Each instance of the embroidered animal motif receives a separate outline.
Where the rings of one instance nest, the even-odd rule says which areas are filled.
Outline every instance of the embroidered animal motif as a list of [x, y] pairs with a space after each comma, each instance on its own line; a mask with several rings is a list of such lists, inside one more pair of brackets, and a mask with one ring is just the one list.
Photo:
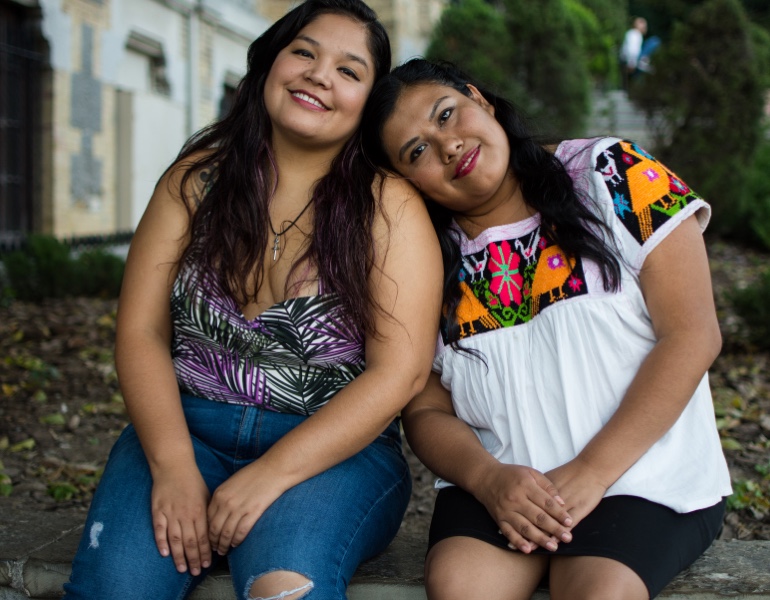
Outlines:
[[462, 260], [465, 271], [469, 275], [471, 283], [481, 280], [489, 258], [489, 251], [485, 246], [481, 259], [477, 259], [474, 255], [463, 256]]
[[596, 164], [600, 165], [598, 169], [605, 181], [609, 184], [616, 185], [622, 183], [622, 177], [619, 172], [612, 151], [609, 148], [600, 155], [604, 160], [604, 165], [600, 159]]
[[[474, 322], [477, 322], [484, 326], [487, 330], [499, 328], [500, 324], [495, 320], [489, 312], [473, 293], [469, 286], [464, 282], [460, 282], [460, 287], [462, 291], [462, 297], [456, 310], [456, 315], [460, 331], [460, 337], [463, 338], [467, 336], [476, 334], [477, 332], [474, 326]], [[468, 325], [468, 331], [464, 328]]]
[[[543, 294], [550, 293], [551, 303], [565, 296], [563, 288], [574, 268], [574, 260], [568, 261], [560, 247], [554, 245], [543, 249], [540, 255], [533, 279], [532, 286], [532, 316], [536, 315], [539, 311], [540, 299]], [[553, 297], [555, 291], [557, 296]]]
[[514, 240], [514, 246], [524, 258], [529, 266], [535, 260], [537, 248], [540, 240], [540, 230], [538, 227], [531, 235], [525, 246], [521, 238]]

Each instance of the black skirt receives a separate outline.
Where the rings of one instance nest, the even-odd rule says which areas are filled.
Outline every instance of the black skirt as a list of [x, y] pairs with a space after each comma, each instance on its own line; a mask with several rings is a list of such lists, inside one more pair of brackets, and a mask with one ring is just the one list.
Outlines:
[[[535, 549], [534, 554], [565, 556], [595, 556], [613, 559], [629, 567], [642, 578], [652, 599], [680, 572], [689, 566], [709, 547], [720, 531], [725, 510], [725, 499], [711, 507], [687, 513], [678, 513], [667, 507], [635, 496], [613, 496], [605, 498], [572, 530], [573, 540], [568, 543], [561, 542], [556, 552], [541, 548]], [[480, 502], [470, 494], [457, 487], [448, 487], [440, 490], [437, 497], [429, 535], [429, 549], [445, 538], [456, 536], [472, 537], [502, 548], [508, 548], [509, 540], [499, 533], [499, 527]]]

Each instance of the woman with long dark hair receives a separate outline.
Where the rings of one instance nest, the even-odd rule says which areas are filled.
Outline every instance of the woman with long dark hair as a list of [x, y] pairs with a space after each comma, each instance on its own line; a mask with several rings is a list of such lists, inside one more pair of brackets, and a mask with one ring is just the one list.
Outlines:
[[721, 526], [730, 480], [717, 432], [706, 371], [722, 347], [701, 233], [709, 218], [709, 206], [668, 169], [634, 143], [614, 138], [563, 141], [553, 146], [539, 144], [511, 104], [479, 86], [452, 67], [414, 59], [376, 83], [363, 117], [366, 150], [375, 161], [412, 182], [425, 197], [442, 247], [444, 266], [444, 307], [434, 366], [426, 388], [403, 411], [405, 432], [416, 455], [440, 478], [426, 561], [426, 585], [429, 599], [528, 599], [547, 574], [552, 599], [640, 599], [653, 597], [710, 545]]
[[238, 598], [344, 598], [348, 582], [359, 563], [381, 551], [397, 532], [411, 489], [410, 474], [402, 453], [397, 415], [410, 398], [423, 387], [429, 373], [440, 304], [440, 251], [424, 205], [410, 185], [375, 178], [374, 168], [362, 158], [359, 126], [364, 105], [375, 81], [391, 68], [388, 37], [372, 10], [358, 0], [307, 0], [269, 28], [248, 50], [248, 67], [230, 114], [191, 138], [157, 185], [131, 245], [117, 316], [116, 365], [131, 423], [115, 444], [94, 498], [66, 592], [66, 598], [185, 598], [225, 554]]

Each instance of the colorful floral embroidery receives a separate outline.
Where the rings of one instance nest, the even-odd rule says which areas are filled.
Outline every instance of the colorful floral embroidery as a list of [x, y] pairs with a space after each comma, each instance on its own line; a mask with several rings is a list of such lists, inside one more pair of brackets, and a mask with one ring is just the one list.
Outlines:
[[521, 304], [522, 298], [521, 292], [523, 281], [523, 277], [519, 270], [520, 256], [512, 251], [508, 242], [504, 240], [499, 246], [494, 243], [490, 245], [491, 281], [491, 286], [494, 292], [498, 295], [504, 306], [510, 306], [513, 301], [516, 305]]
[[613, 200], [613, 204], [616, 215], [638, 242], [642, 244], [667, 221], [691, 202], [701, 198], [672, 172], [637, 145], [631, 142], [623, 141], [609, 147], [599, 155], [595, 170], [601, 174]]
[[[478, 252], [464, 256], [458, 282], [462, 293], [461, 300], [456, 311], [456, 316], [462, 338], [504, 327], [509, 327], [528, 322], [541, 311], [559, 301], [587, 293], [581, 261], [568, 261], [561, 249], [541, 236], [539, 228], [520, 238], [491, 243]], [[446, 343], [446, 318], [442, 319], [442, 332]]]

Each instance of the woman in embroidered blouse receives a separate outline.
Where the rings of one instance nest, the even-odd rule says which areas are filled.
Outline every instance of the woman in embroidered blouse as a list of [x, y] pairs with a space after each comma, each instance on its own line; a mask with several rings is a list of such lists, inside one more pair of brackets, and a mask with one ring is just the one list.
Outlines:
[[708, 223], [709, 206], [667, 169], [637, 145], [614, 138], [566, 141], [551, 149], [536, 144], [511, 104], [476, 86], [451, 67], [415, 59], [376, 84], [364, 114], [364, 138], [372, 158], [414, 183], [425, 197], [442, 246], [445, 267], [444, 312], [432, 374], [424, 391], [404, 410], [404, 428], [414, 452], [440, 478], [425, 567], [428, 598], [526, 599], [548, 572], [552, 599], [638, 599], [652, 597], [711, 544], [719, 529], [731, 484], [717, 434], [706, 372], [721, 347], [701, 229]]
[[221, 555], [227, 555], [237, 597], [344, 598], [347, 584], [358, 563], [385, 548], [397, 531], [411, 491], [410, 474], [401, 450], [397, 414], [428, 379], [440, 306], [440, 251], [423, 202], [408, 183], [376, 180], [374, 169], [361, 158], [359, 123], [371, 85], [391, 68], [388, 37], [372, 10], [358, 0], [308, 0], [274, 24], [249, 49], [248, 68], [229, 116], [194, 135], [159, 182], [131, 244], [118, 314], [116, 361], [123, 394], [132, 422], [115, 445], [92, 506], [66, 598], [185, 598]]

